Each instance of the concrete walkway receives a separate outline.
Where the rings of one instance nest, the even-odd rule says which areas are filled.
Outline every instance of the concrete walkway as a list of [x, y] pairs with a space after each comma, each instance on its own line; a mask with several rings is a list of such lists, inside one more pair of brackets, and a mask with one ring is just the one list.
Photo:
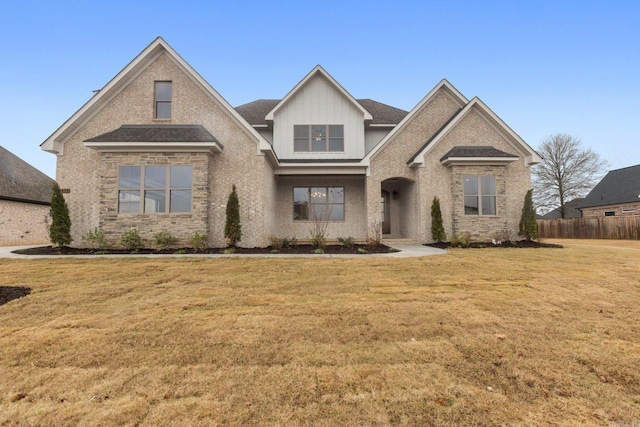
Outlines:
[[25, 255], [12, 253], [14, 251], [34, 247], [43, 246], [41, 245], [20, 246], [8, 247], [0, 247], [0, 258], [21, 259], [31, 259], [54, 258], [66, 257], [85, 258], [117, 258], [124, 257], [165, 258], [169, 257], [173, 258], [186, 257], [219, 258], [242, 257], [265, 258], [303, 258], [310, 257], [341, 258], [380, 257], [394, 258], [419, 257], [431, 255], [444, 254], [445, 250], [417, 244], [393, 244], [389, 246], [400, 251], [391, 253], [363, 255], [357, 254], [169, 254], [105, 255]]

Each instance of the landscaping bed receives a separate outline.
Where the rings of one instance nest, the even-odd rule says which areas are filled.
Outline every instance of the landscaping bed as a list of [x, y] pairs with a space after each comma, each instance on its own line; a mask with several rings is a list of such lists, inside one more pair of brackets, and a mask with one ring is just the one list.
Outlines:
[[207, 248], [203, 250], [195, 250], [192, 248], [173, 248], [160, 250], [151, 248], [144, 248], [133, 250], [127, 249], [111, 248], [102, 250], [87, 248], [74, 248], [65, 246], [59, 247], [46, 246], [24, 249], [15, 252], [24, 255], [118, 255], [141, 254], [227, 254], [231, 255], [238, 254], [346, 254], [360, 254], [364, 255], [374, 253], [384, 253], [395, 252], [394, 249], [382, 244], [376, 245], [364, 245], [356, 244], [347, 246], [345, 245], [329, 245], [324, 248], [322, 252], [318, 251], [316, 247], [306, 244], [300, 244], [296, 245], [292, 245], [286, 248], [276, 249], [272, 247], [260, 248]]
[[561, 245], [536, 241], [521, 240], [517, 241], [487, 242], [470, 242], [463, 244], [453, 244], [450, 242], [439, 242], [427, 244], [425, 245], [428, 246], [441, 249], [464, 248], [475, 248], [479, 249], [488, 248], [560, 248], [564, 247]]

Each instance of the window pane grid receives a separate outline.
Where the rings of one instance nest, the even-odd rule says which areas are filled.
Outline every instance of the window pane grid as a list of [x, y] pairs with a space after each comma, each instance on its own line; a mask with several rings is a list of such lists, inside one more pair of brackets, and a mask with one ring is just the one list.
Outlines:
[[185, 213], [191, 212], [192, 187], [192, 166], [119, 166], [118, 213], [172, 213], [176, 212]]
[[294, 220], [343, 221], [345, 216], [344, 211], [344, 187], [294, 187]]
[[344, 125], [294, 125], [294, 152], [344, 152]]
[[497, 197], [495, 176], [464, 176], [463, 180], [464, 200], [464, 211], [465, 215], [472, 215], [493, 216], [497, 216]]
[[154, 117], [157, 119], [171, 119], [172, 86], [172, 82], [168, 81], [156, 81], [154, 87]]

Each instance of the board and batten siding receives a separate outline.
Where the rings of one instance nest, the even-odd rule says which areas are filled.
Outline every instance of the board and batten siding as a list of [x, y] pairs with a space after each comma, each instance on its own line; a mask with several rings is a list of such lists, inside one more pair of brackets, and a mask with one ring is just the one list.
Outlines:
[[[274, 114], [273, 137], [273, 146], [280, 159], [359, 159], [365, 156], [364, 127], [364, 114], [346, 98], [322, 76], [318, 75], [313, 78], [302, 88], [284, 105]], [[314, 124], [344, 125], [344, 152], [294, 152], [293, 144], [294, 138], [294, 125], [312, 125]]]

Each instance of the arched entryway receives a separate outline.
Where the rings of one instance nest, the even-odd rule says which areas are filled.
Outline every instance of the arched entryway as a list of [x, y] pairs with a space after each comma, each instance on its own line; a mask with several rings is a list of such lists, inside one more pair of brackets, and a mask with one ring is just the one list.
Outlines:
[[383, 238], [396, 239], [411, 239], [415, 238], [415, 231], [416, 203], [414, 191], [415, 183], [411, 180], [399, 177], [394, 177], [382, 181], [381, 186], [381, 220]]

